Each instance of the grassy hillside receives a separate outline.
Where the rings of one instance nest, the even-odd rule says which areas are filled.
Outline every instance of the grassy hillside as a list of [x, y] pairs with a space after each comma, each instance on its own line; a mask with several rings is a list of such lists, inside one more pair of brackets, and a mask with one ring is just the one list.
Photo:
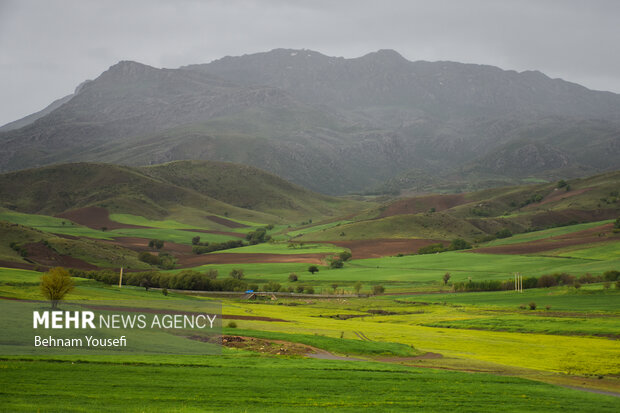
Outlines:
[[41, 268], [57, 266], [77, 267], [87, 269], [91, 267], [116, 268], [122, 266], [128, 269], [143, 270], [151, 269], [151, 266], [138, 260], [138, 253], [123, 247], [102, 242], [91, 238], [63, 237], [54, 234], [18, 224], [0, 221], [0, 261], [25, 268]]
[[486, 238], [505, 228], [516, 234], [561, 226], [615, 219], [620, 215], [620, 172], [616, 171], [587, 178], [489, 189], [468, 193], [444, 195], [425, 195], [392, 200], [369, 210], [336, 227], [317, 226], [290, 232], [292, 236], [304, 233], [302, 239], [314, 240], [363, 239], [401, 237], [447, 239], [462, 237], [473, 241]]
[[93, 206], [105, 207], [110, 213], [138, 214], [147, 218], [160, 220], [174, 214], [174, 219], [182, 221], [186, 214], [192, 222], [200, 221], [205, 224], [204, 215], [219, 215], [253, 222], [272, 223], [320, 218], [360, 208], [357, 203], [315, 194], [255, 168], [227, 163], [199, 161], [182, 161], [156, 167], [134, 168], [113, 165], [85, 163], [66, 164], [27, 170], [0, 175], [0, 206], [21, 212], [54, 215], [70, 210]]

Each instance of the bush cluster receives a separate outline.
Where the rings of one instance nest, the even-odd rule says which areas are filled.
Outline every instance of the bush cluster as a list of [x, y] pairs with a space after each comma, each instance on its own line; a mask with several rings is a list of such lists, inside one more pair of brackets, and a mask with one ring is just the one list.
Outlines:
[[[233, 278], [216, 279], [218, 273], [213, 270], [203, 273], [192, 270], [185, 270], [175, 274], [169, 274], [152, 271], [129, 273], [125, 273], [123, 277], [123, 284], [135, 286], [187, 290], [214, 291], [245, 291], [248, 285], [245, 281]], [[85, 271], [70, 269], [71, 276], [93, 279], [111, 285], [118, 284], [119, 280], [119, 274], [114, 271], [103, 270], [99, 271]]]
[[138, 258], [141, 261], [146, 263], [150, 265], [157, 266], [163, 269], [169, 270], [170, 269], [174, 269], [176, 263], [176, 259], [171, 255], [167, 253], [161, 252], [157, 255], [154, 255], [148, 252], [144, 251], [139, 253]]
[[[614, 270], [605, 272], [602, 276], [594, 276], [588, 273], [580, 277], [576, 277], [566, 273], [546, 274], [539, 277], [529, 277], [523, 279], [523, 289], [542, 288], [546, 288], [565, 285], [580, 288], [582, 284], [596, 283], [605, 281], [612, 282], [620, 279], [620, 272]], [[510, 279], [506, 281], [494, 280], [470, 281], [457, 282], [453, 284], [454, 291], [491, 291], [514, 290], [514, 280]]]
[[[198, 255], [217, 251], [236, 248], [243, 247], [244, 245], [243, 241], [239, 240], [231, 240], [226, 242], [218, 243], [209, 243], [207, 242], [203, 243], [197, 242], [192, 248], [192, 252]], [[195, 238], [193, 238], [192, 241], [193, 243]]]
[[418, 250], [418, 254], [430, 254], [443, 252], [448, 251], [462, 250], [467, 249], [471, 249], [472, 245], [468, 242], [463, 239], [457, 238], [452, 241], [450, 245], [446, 248], [441, 243], [431, 244], [427, 246], [423, 247]]
[[271, 239], [271, 235], [267, 235], [267, 229], [265, 228], [258, 228], [258, 229], [254, 231], [247, 234], [246, 237], [250, 245], [255, 245], [261, 243], [267, 242]]

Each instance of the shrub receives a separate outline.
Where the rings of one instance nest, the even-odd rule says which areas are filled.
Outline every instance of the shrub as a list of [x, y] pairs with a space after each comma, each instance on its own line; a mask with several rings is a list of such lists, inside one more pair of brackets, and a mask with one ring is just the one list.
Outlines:
[[552, 275], [542, 275], [538, 280], [538, 285], [537, 283], [538, 288], [545, 288], [552, 287], [557, 285], [557, 282], [556, 278]]
[[305, 288], [304, 286], [300, 285], [299, 285], [295, 287], [295, 292], [298, 293], [303, 293]]
[[529, 289], [536, 288], [538, 285], [538, 278], [534, 277], [530, 277], [523, 279], [523, 289]]
[[530, 302], [529, 305], [530, 310], [536, 310], [537, 306], [535, 302]]
[[575, 284], [573, 285], [575, 289], [579, 289], [581, 288], [581, 284], [579, 282], [575, 282], [577, 283], [573, 283]]
[[569, 274], [565, 273], [559, 273], [553, 275], [556, 279], [557, 284], [560, 285], [573, 285], [575, 281], [575, 277]]
[[362, 287], [362, 283], [359, 281], [358, 281], [354, 284], [354, 288], [357, 294], [359, 294], [360, 291]]
[[309, 294], [314, 294], [314, 290], [313, 287], [306, 287], [304, 291], [304, 293]]
[[372, 290], [374, 295], [378, 295], [383, 293], [385, 292], [385, 288], [381, 285], [374, 285]]
[[198, 255], [218, 251], [242, 247], [245, 246], [241, 240], [231, 240], [226, 242], [218, 243], [202, 243], [193, 246], [192, 251], [193, 253]]
[[458, 282], [453, 284], [453, 289], [456, 291], [499, 291], [504, 289], [508, 289], [508, 285], [510, 285], [510, 282], [504, 283], [498, 280], [494, 280], [472, 281], [471, 280], [467, 282]]
[[227, 325], [228, 328], [237, 328], [237, 326], [236, 322], [232, 321], [229, 321]]
[[297, 274], [293, 273], [290, 273], [288, 277], [288, 280], [291, 282], [296, 282], [298, 281], [298, 277]]
[[611, 282], [607, 281], [603, 284], [604, 289], [609, 289], [611, 286]]
[[159, 249], [163, 248], [164, 244], [164, 241], [155, 239], [151, 239], [148, 244], [149, 248], [155, 248], [159, 250]]
[[616, 289], [620, 289], [620, 280], [616, 281], [615, 285]]
[[620, 271], [612, 270], [608, 271], [606, 271], [603, 275], [603, 279], [607, 281], [615, 281], [620, 279]]
[[312, 265], [308, 267], [308, 271], [312, 274], [317, 273], [315, 272], [319, 272], [319, 270], [317, 266], [316, 265]]
[[282, 288], [281, 284], [278, 283], [273, 281], [271, 281], [264, 285], [264, 290], [270, 292], [277, 292], [281, 290]]
[[242, 280], [244, 277], [244, 273], [242, 269], [233, 269], [229, 274], [231, 278], [238, 280]]
[[347, 251], [344, 251], [339, 254], [339, 256], [340, 260], [344, 261], [348, 261], [352, 256], [351, 252]]
[[147, 264], [156, 266], [160, 264], [161, 264], [161, 262], [158, 257], [148, 252], [144, 251], [139, 253], [138, 258], [141, 261], [147, 263]]
[[524, 310], [527, 308], [526, 305], [522, 304], [519, 306], [519, 309]]
[[162, 294], [165, 296], [169, 295], [168, 294], [168, 292], [167, 288], [163, 288], [162, 290]]
[[449, 272], [448, 272], [444, 274], [443, 279], [444, 285], [447, 285], [448, 281], [450, 280], [451, 276]]
[[258, 229], [254, 231], [247, 234], [246, 236], [246, 240], [248, 240], [250, 245], [255, 245], [261, 243], [267, 242], [271, 239], [271, 235], [267, 235], [267, 229], [265, 228], [258, 228]]
[[598, 282], [602, 281], [603, 277], [599, 276], [593, 276], [589, 273], [586, 273], [578, 279], [581, 284], [589, 284]]
[[335, 258], [337, 259], [333, 259], [330, 264], [330, 268], [334, 269], [343, 268], [344, 264], [343, 260], [339, 258]]
[[550, 305], [546, 305], [545, 308], [547, 311], [551, 310], [551, 306]]
[[418, 249], [418, 254], [422, 255], [425, 254], [429, 254], [438, 253], [446, 251], [446, 248], [441, 243], [437, 243], [435, 244], [431, 244], [422, 248]]
[[495, 233], [496, 238], [500, 238], [501, 239], [510, 237], [513, 235], [511, 231], [509, 229], [505, 228]]
[[471, 244], [466, 241], [463, 239], [457, 238], [452, 241], [449, 247], [449, 250], [459, 250], [470, 249], [472, 248]]

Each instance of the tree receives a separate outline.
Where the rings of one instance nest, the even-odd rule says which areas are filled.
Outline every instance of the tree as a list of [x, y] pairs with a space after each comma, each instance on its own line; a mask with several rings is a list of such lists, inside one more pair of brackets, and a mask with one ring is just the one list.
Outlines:
[[258, 228], [258, 229], [254, 231], [247, 234], [246, 236], [246, 240], [248, 240], [250, 245], [255, 245], [261, 243], [268, 242], [271, 238], [271, 236], [267, 235], [267, 230], [264, 228]]
[[354, 288], [356, 292], [356, 294], [360, 294], [359, 293], [362, 287], [362, 283], [359, 281], [358, 281], [354, 284]]
[[335, 258], [337, 259], [333, 259], [330, 264], [330, 268], [335, 269], [339, 268], [343, 268], [344, 264], [344, 262], [339, 258]]
[[308, 267], [308, 271], [312, 274], [317, 273], [315, 272], [319, 272], [319, 270], [317, 266], [316, 265], [312, 265]]
[[140, 283], [140, 287], [146, 288], [144, 289], [147, 291], [148, 291], [151, 285], [150, 280], [149, 282], [148, 278], [143, 278]]
[[447, 285], [448, 281], [450, 280], [451, 276], [449, 272], [448, 272], [446, 273], [445, 273], [443, 277], [444, 285]]
[[233, 269], [229, 274], [231, 278], [239, 280], [243, 279], [244, 275], [244, 274], [243, 270], [239, 269]]
[[298, 281], [298, 277], [296, 273], [290, 273], [288, 277], [288, 278], [290, 282], [294, 282]]
[[382, 285], [374, 285], [372, 290], [374, 295], [378, 295], [384, 293], [385, 289]]
[[352, 256], [351, 252], [347, 251], [344, 251], [340, 253], [339, 256], [342, 261], [348, 261]]
[[191, 243], [192, 241], [192, 245], [199, 245], [200, 243], [200, 236], [197, 236], [193, 237]]
[[616, 229], [620, 229], [620, 217], [617, 219], [616, 220], [614, 224], [614, 228]]
[[496, 231], [495, 237], [501, 239], [510, 237], [513, 235], [511, 231], [507, 228], [505, 228], [501, 230], [497, 232]]
[[418, 249], [418, 254], [430, 254], [442, 252], [446, 251], [445, 247], [440, 243], [435, 243], [437, 244], [431, 244], [422, 248]]
[[334, 283], [332, 284], [331, 285], [331, 286], [334, 291], [334, 293], [335, 293], [338, 286], [338, 284]]
[[213, 280], [217, 279], [218, 275], [218, 270], [216, 269], [209, 269], [205, 274], [207, 278]]
[[66, 294], [73, 290], [74, 284], [68, 271], [61, 267], [55, 267], [50, 270], [41, 276], [40, 288], [42, 293], [51, 303], [52, 309], [56, 309], [60, 300], [62, 300]]
[[159, 250], [159, 249], [163, 248], [164, 244], [164, 241], [161, 240], [151, 239], [148, 244], [149, 248], [153, 249], [155, 248]]
[[450, 246], [449, 249], [452, 250], [457, 250], [470, 249], [473, 247], [466, 241], [462, 239], [458, 238], [452, 241]]

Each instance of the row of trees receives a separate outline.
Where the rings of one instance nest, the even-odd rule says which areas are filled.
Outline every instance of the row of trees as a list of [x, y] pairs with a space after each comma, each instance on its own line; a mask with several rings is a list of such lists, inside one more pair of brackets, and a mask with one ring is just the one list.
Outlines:
[[[529, 277], [523, 279], [523, 289], [542, 288], [547, 288], [557, 286], [572, 286], [579, 288], [582, 284], [586, 284], [602, 282], [611, 282], [620, 280], [620, 272], [614, 270], [605, 272], [602, 276], [594, 276], [588, 273], [579, 277], [564, 273], [547, 274], [539, 277]], [[510, 279], [505, 281], [495, 280], [490, 280], [474, 281], [470, 280], [461, 282], [457, 282], [453, 284], [454, 291], [491, 291], [514, 290], [514, 280]], [[444, 277], [444, 283], [447, 283], [445, 276]]]
[[449, 246], [447, 247], [440, 243], [432, 244], [418, 249], [418, 254], [430, 254], [443, 252], [448, 251], [462, 250], [467, 249], [471, 249], [472, 245], [463, 239], [458, 238], [453, 240]]
[[242, 240], [231, 240], [226, 242], [218, 243], [208, 243], [208, 242], [196, 244], [192, 247], [192, 252], [198, 255], [217, 251], [236, 248], [242, 247], [245, 245]]

